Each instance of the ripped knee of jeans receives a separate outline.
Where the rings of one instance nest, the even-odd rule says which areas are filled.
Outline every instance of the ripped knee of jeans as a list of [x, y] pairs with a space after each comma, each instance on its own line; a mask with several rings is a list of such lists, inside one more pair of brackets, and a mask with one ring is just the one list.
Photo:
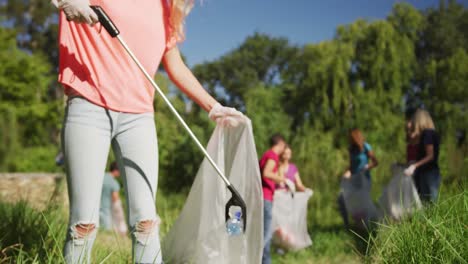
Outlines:
[[147, 245], [148, 244], [158, 235], [160, 222], [161, 222], [159, 218], [155, 219], [153, 219], [141, 220], [136, 223], [134, 229], [133, 233], [137, 242], [143, 245]]
[[84, 245], [86, 240], [90, 239], [94, 239], [96, 235], [97, 230], [96, 228], [96, 224], [89, 222], [80, 221], [79, 223], [73, 224], [70, 228], [70, 235], [75, 245]]

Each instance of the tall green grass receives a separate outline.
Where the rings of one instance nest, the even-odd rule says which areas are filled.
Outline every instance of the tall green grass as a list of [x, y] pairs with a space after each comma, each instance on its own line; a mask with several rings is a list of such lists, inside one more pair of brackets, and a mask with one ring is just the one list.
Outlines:
[[[273, 263], [285, 264], [295, 263], [466, 263], [468, 256], [466, 237], [468, 218], [468, 195], [463, 186], [460, 194], [443, 197], [437, 204], [415, 214], [404, 222], [378, 226], [377, 230], [371, 234], [355, 233], [344, 230], [338, 220], [323, 219], [320, 223], [309, 222], [309, 229], [313, 242], [311, 247], [296, 253], [289, 253], [285, 255], [273, 254]], [[33, 208], [27, 203], [23, 201], [13, 204], [0, 202], [0, 263], [63, 263], [62, 253], [67, 221], [67, 211], [59, 204], [52, 202], [42, 211]], [[99, 231], [93, 251], [93, 263], [131, 263], [131, 242], [129, 237], [122, 237], [112, 232]], [[179, 214], [185, 200], [185, 194], [165, 194], [159, 191], [157, 202], [158, 211], [162, 219], [161, 234], [163, 239]], [[312, 206], [309, 210], [309, 219], [313, 220], [317, 216]]]
[[416, 213], [409, 219], [399, 224], [383, 225], [379, 227], [377, 236], [370, 240], [370, 256], [366, 259], [372, 263], [468, 263], [468, 244], [467, 240], [468, 220], [468, 191], [462, 189], [462, 192], [456, 195], [445, 199], [427, 208]]
[[[21, 201], [13, 204], [0, 201], [0, 264], [7, 263], [64, 263], [62, 252], [65, 236], [67, 229], [67, 211], [62, 204], [53, 199], [44, 210], [39, 210], [32, 207], [25, 201]], [[123, 237], [113, 232], [105, 231], [100, 230], [93, 248], [92, 257], [94, 263], [131, 263], [131, 241], [130, 237]], [[162, 222], [161, 227], [161, 235], [164, 236], [175, 221], [183, 205], [186, 195], [184, 194], [174, 194], [168, 195], [159, 191], [157, 201], [158, 211], [161, 217]]]
[[65, 220], [63, 212], [57, 207], [53, 205], [49, 205], [45, 210], [39, 211], [31, 207], [24, 200], [14, 204], [0, 202], [0, 249], [2, 249], [0, 255], [0, 263], [53, 263], [61, 259], [62, 240], [65, 234], [66, 228]]

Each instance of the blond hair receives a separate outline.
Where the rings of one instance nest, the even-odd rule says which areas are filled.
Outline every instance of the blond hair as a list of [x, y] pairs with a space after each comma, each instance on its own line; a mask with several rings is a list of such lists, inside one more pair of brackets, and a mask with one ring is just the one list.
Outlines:
[[417, 110], [412, 119], [413, 131], [413, 136], [417, 136], [421, 135], [422, 132], [427, 129], [431, 129], [435, 130], [435, 126], [431, 117], [428, 111], [420, 109], [418, 110]]
[[169, 23], [171, 30], [171, 38], [175, 38], [177, 42], [183, 41], [185, 38], [184, 22], [186, 17], [190, 12], [194, 4], [194, 0], [166, 0], [169, 7]]

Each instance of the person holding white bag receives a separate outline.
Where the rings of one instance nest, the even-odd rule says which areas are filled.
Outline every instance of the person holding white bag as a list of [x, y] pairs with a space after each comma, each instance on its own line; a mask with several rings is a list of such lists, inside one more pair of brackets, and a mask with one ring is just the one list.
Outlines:
[[[362, 132], [358, 128], [354, 128], [349, 131], [349, 157], [350, 161], [349, 166], [343, 176], [346, 179], [350, 179], [353, 175], [357, 175], [359, 173], [364, 173], [365, 177], [370, 186], [371, 183], [371, 177], [370, 170], [378, 166], [378, 161], [372, 149], [371, 145], [367, 143]], [[348, 229], [349, 225], [348, 215], [348, 211], [343, 193], [339, 193], [338, 202], [339, 210], [343, 220], [345, 228]]]
[[404, 172], [408, 176], [413, 176], [416, 187], [422, 201], [427, 202], [435, 202], [437, 199], [441, 178], [438, 162], [440, 143], [440, 139], [438, 133], [436, 132], [434, 123], [429, 113], [425, 110], [419, 109], [414, 115], [412, 121], [412, 137], [419, 138], [417, 161], [409, 166]]
[[111, 144], [125, 184], [128, 212], [128, 219], [133, 241], [133, 258], [135, 263], [162, 263], [159, 234], [160, 219], [156, 212], [155, 202], [158, 176], [158, 147], [154, 115], [154, 89], [122, 46], [98, 24], [98, 18], [90, 6], [101, 6], [120, 29], [120, 33], [148, 74], [154, 75], [162, 62], [169, 77], [183, 93], [189, 97], [209, 114], [209, 118], [225, 126], [235, 126], [244, 120], [243, 114], [232, 108], [222, 106], [205, 90], [182, 60], [177, 44], [184, 40], [184, 20], [193, 5], [191, 0], [112, 0], [60, 0], [52, 2], [59, 8], [59, 80], [68, 98], [62, 133], [62, 142], [70, 201], [70, 216], [63, 257], [67, 263], [90, 263], [92, 249], [99, 223], [99, 204], [106, 162]]
[[297, 167], [294, 163], [290, 162], [292, 158], [292, 150], [290, 146], [286, 145], [285, 149], [280, 158], [280, 164], [279, 169], [283, 174], [285, 178], [285, 182], [280, 184], [276, 184], [276, 190], [282, 190], [288, 188], [293, 192], [297, 191], [302, 192], [306, 191], [307, 187], [304, 186], [300, 177], [299, 171]]

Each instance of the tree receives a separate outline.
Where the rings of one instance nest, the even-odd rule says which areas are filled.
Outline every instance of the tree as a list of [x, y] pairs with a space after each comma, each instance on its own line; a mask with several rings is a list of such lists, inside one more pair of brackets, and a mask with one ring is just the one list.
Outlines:
[[468, 10], [461, 5], [452, 0], [449, 1], [441, 0], [438, 8], [432, 8], [427, 10], [425, 16], [425, 26], [421, 32], [420, 39], [417, 43], [417, 58], [420, 66], [417, 75], [417, 84], [418, 90], [414, 95], [419, 101], [424, 102], [424, 106], [429, 109], [441, 128], [454, 130], [460, 133], [465, 134], [468, 129], [468, 125], [464, 120], [468, 120], [467, 82], [467, 66], [466, 64], [468, 49]]
[[349, 45], [341, 43], [337, 41], [330, 41], [317, 44], [306, 45], [303, 50], [301, 55], [297, 60], [287, 71], [284, 75], [286, 82], [284, 85], [287, 95], [286, 106], [289, 112], [294, 118], [294, 129], [306, 121], [324, 128], [325, 129], [330, 129], [341, 123], [334, 118], [347, 113], [349, 108], [352, 104], [350, 77], [352, 58], [354, 54], [354, 50]]
[[[59, 128], [60, 120], [63, 113], [61, 102], [60, 100], [52, 100], [47, 97], [48, 86], [51, 80], [50, 66], [45, 58], [39, 54], [30, 54], [17, 48], [15, 39], [16, 33], [14, 30], [0, 28], [0, 59], [2, 63], [0, 67], [0, 113], [3, 131], [1, 133], [4, 139], [8, 141], [5, 145], [4, 156], [0, 155], [0, 168], [14, 170], [16, 169], [15, 160], [13, 162], [11, 156], [15, 154], [17, 149], [20, 149], [46, 146], [54, 143], [57, 144], [55, 135]], [[7, 158], [9, 161], [7, 167], [1, 167], [2, 162], [4, 163]]]
[[58, 52], [57, 48], [58, 26], [58, 10], [47, 0], [26, 0], [22, 1], [12, 0], [5, 0], [5, 4], [0, 6], [0, 14], [7, 23], [4, 23], [12, 26], [17, 32], [17, 36], [18, 46], [20, 49], [27, 50], [33, 53], [41, 53], [46, 55], [51, 65], [53, 65], [55, 70], [58, 65]]
[[290, 45], [287, 39], [281, 38], [273, 38], [263, 34], [256, 33], [249, 37], [236, 49], [223, 56], [219, 59], [213, 62], [195, 66], [194, 70], [195, 74], [210, 91], [216, 95], [218, 99], [230, 105], [243, 109], [245, 103], [243, 99], [248, 90], [256, 86], [260, 83], [264, 83], [267, 87], [272, 87], [281, 81], [281, 73], [288, 67], [292, 57], [298, 52], [297, 48]]
[[260, 154], [266, 151], [270, 147], [268, 144], [270, 136], [279, 132], [289, 139], [290, 133], [291, 120], [285, 112], [282, 106], [282, 91], [278, 88], [270, 88], [260, 85], [259, 86], [251, 89], [245, 94], [246, 115], [251, 118], [257, 151]]

